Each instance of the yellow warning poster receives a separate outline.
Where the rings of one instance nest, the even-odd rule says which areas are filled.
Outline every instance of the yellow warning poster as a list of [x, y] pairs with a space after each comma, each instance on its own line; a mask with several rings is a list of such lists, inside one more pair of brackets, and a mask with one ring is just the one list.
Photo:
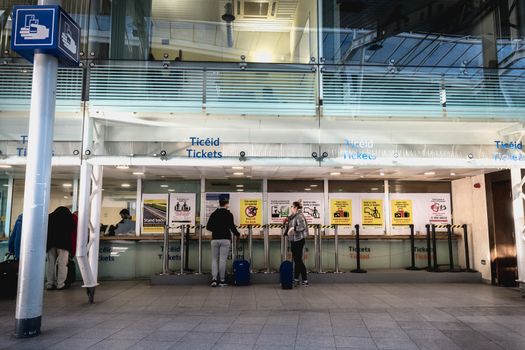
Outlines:
[[262, 199], [240, 199], [240, 225], [262, 225]]
[[392, 225], [409, 225], [413, 223], [413, 219], [412, 200], [391, 200], [392, 220]]
[[352, 225], [352, 199], [331, 199], [330, 202], [331, 215], [330, 224], [333, 225], [344, 225], [348, 226]]
[[361, 208], [362, 212], [362, 225], [367, 226], [383, 226], [384, 221], [383, 214], [383, 200], [379, 199], [363, 199]]

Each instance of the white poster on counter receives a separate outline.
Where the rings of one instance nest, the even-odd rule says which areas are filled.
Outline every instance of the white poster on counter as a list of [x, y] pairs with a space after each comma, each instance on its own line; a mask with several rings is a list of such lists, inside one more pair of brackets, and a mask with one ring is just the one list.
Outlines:
[[[234, 222], [238, 227], [240, 224], [240, 217], [241, 199], [245, 199], [258, 200], [262, 201], [262, 193], [238, 192], [230, 193], [226, 193], [206, 193], [206, 204], [205, 202], [206, 210], [206, 214], [205, 221], [206, 223], [209, 217], [219, 206], [219, 200], [224, 199], [229, 200], [230, 206], [230, 211], [234, 217]], [[204, 235], [209, 235], [211, 234], [208, 230], [204, 230]], [[240, 229], [241, 233], [246, 233], [246, 228]], [[259, 234], [260, 229], [256, 229], [258, 230], [254, 230], [254, 234]]]
[[190, 225], [195, 226], [196, 208], [196, 193], [171, 193], [169, 196], [169, 222], [170, 226]]
[[269, 212], [268, 222], [274, 224], [282, 224], [284, 219], [290, 215], [291, 215], [291, 206], [294, 201], [302, 201], [303, 207], [303, 212], [309, 224], [324, 224], [324, 199], [322, 193], [268, 193]]

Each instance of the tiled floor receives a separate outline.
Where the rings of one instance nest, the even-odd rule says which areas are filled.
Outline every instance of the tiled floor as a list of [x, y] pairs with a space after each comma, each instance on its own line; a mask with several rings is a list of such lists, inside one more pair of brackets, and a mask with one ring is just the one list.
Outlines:
[[66, 291], [46, 292], [42, 335], [33, 339], [17, 340], [11, 336], [14, 322], [14, 301], [0, 301], [0, 348], [5, 349], [192, 349], [229, 349], [233, 350], [256, 349], [431, 349], [525, 349], [525, 301], [517, 291], [477, 284], [386, 284], [320, 285], [285, 291], [274, 285], [261, 285], [246, 287], [211, 288], [203, 286], [151, 286], [146, 282], [104, 282], [96, 291], [96, 304], [88, 306], [84, 290], [79, 287]]

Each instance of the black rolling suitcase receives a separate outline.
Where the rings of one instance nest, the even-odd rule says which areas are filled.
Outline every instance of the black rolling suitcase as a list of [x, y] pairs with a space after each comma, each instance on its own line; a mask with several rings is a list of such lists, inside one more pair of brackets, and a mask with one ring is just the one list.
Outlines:
[[13, 255], [8, 254], [3, 262], [0, 263], [0, 298], [6, 299], [7, 298], [16, 298], [18, 279], [19, 261], [14, 259]]

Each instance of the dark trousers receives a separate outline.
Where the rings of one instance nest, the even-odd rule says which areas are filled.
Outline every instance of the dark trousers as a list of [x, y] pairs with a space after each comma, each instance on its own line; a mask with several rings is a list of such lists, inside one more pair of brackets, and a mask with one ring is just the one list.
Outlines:
[[291, 242], [291, 247], [292, 255], [294, 263], [294, 278], [298, 280], [301, 274], [303, 282], [307, 280], [307, 274], [306, 267], [303, 261], [303, 250], [305, 243], [305, 239], [301, 239], [303, 240]]

